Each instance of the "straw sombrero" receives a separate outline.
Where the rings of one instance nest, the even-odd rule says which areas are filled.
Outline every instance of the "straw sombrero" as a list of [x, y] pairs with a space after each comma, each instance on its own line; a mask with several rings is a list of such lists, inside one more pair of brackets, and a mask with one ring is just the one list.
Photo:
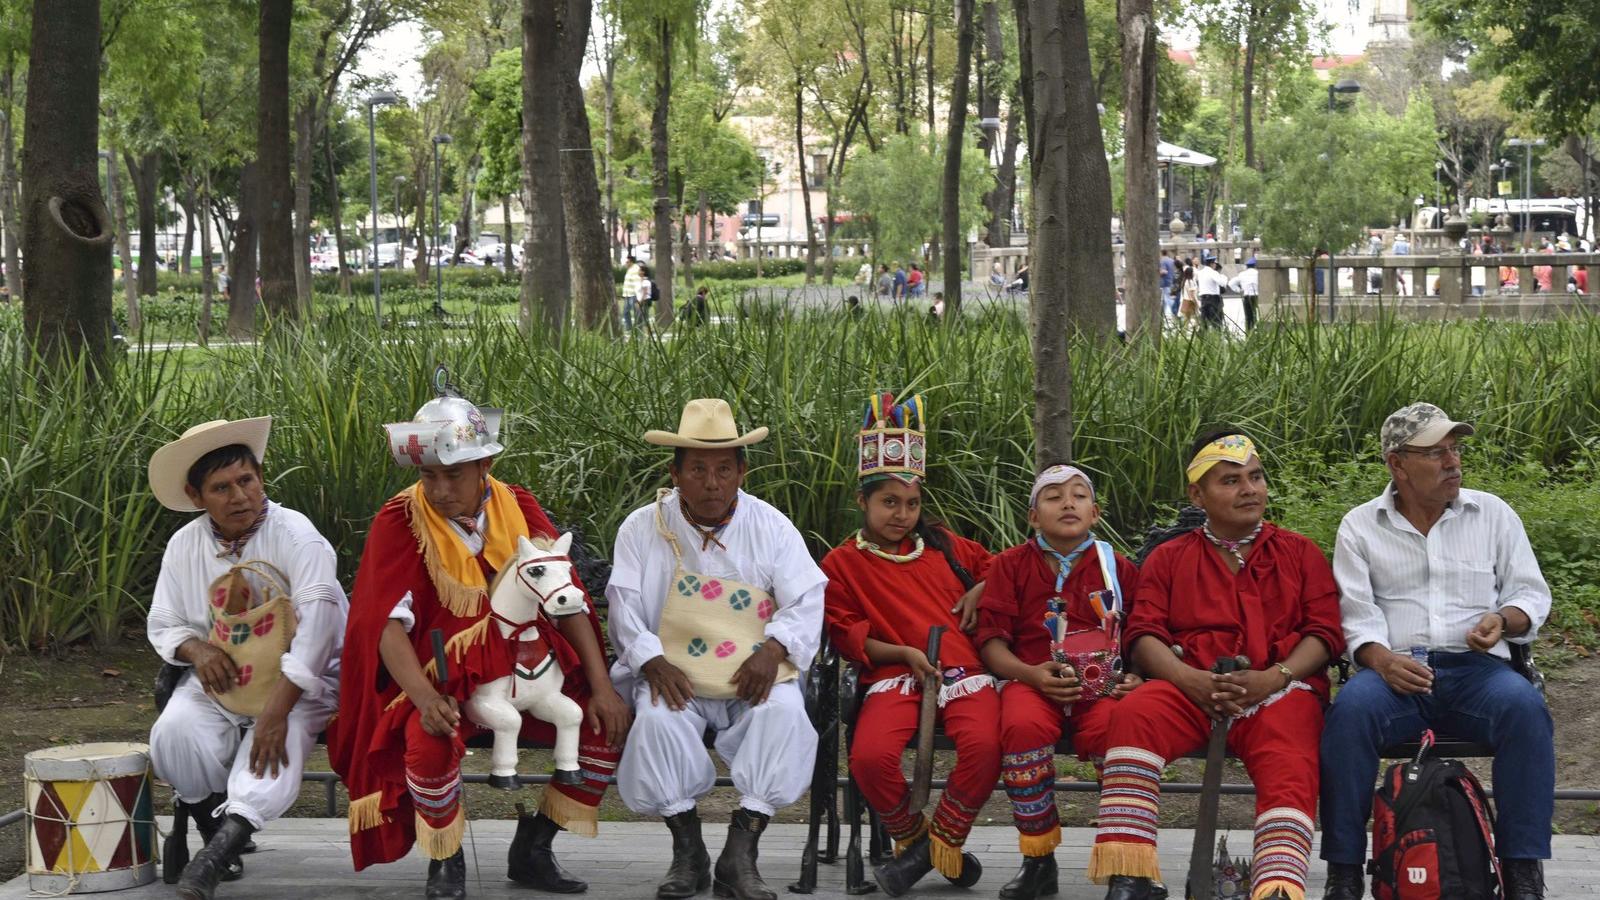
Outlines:
[[191, 427], [179, 438], [159, 448], [151, 457], [148, 466], [148, 475], [151, 491], [164, 507], [179, 512], [197, 512], [201, 510], [189, 500], [185, 490], [188, 473], [196, 461], [209, 452], [234, 444], [245, 444], [253, 453], [258, 463], [263, 459], [272, 421], [270, 416], [234, 421], [216, 420]]
[[726, 400], [711, 398], [690, 400], [683, 409], [677, 431], [649, 430], [644, 435], [644, 439], [651, 444], [677, 448], [708, 449], [724, 449], [748, 446], [764, 439], [768, 434], [768, 427], [759, 427], [740, 435], [730, 407]]

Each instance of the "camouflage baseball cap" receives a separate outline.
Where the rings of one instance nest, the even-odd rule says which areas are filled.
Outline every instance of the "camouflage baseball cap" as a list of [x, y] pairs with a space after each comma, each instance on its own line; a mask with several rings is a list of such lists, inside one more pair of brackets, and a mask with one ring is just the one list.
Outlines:
[[1420, 402], [1403, 407], [1390, 415], [1383, 424], [1380, 435], [1382, 453], [1388, 454], [1408, 445], [1426, 447], [1436, 444], [1448, 434], [1471, 435], [1476, 431], [1471, 424], [1452, 420], [1438, 407], [1430, 403]]

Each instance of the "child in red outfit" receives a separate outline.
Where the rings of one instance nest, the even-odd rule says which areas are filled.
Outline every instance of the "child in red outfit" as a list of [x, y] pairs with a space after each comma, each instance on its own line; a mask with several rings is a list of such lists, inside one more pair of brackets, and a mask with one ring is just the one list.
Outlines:
[[[898, 407], [887, 396], [872, 405], [862, 439], [860, 505], [864, 514], [863, 528], [829, 553], [820, 566], [828, 576], [825, 613], [831, 641], [843, 656], [861, 665], [866, 692], [850, 749], [850, 766], [858, 786], [896, 842], [897, 858], [874, 871], [879, 885], [890, 897], [902, 895], [933, 868], [960, 887], [974, 885], [982, 873], [977, 858], [961, 849], [976, 817], [1000, 773], [1000, 747], [994, 724], [1000, 717], [999, 697], [955, 611], [966, 592], [987, 573], [991, 554], [982, 547], [922, 518], [920, 399]], [[902, 754], [918, 726], [923, 686], [929, 676], [940, 678], [938, 713], [946, 734], [956, 743], [957, 762], [931, 819], [913, 807], [901, 766]], [[936, 667], [924, 653], [933, 626], [945, 627]]]
[[1139, 683], [1138, 676], [1124, 675], [1108, 696], [1086, 695], [1082, 677], [1098, 680], [1092, 671], [1076, 672], [1070, 664], [1053, 659], [1052, 642], [1063, 634], [1106, 635], [1105, 643], [1114, 647], [1122, 601], [1136, 590], [1138, 573], [1134, 565], [1094, 538], [1091, 530], [1100, 518], [1091, 480], [1074, 466], [1053, 466], [1038, 476], [1030, 499], [1029, 522], [1035, 537], [994, 557], [979, 606], [978, 642], [984, 664], [999, 678], [1007, 680], [1001, 695], [1002, 779], [1012, 804], [1023, 860], [1022, 869], [1000, 892], [1002, 900], [1028, 900], [1057, 890], [1057, 871], [1053, 853], [1061, 838], [1054, 793], [1055, 745], [1070, 722], [1074, 749], [1082, 760], [1102, 757], [1113, 703]]

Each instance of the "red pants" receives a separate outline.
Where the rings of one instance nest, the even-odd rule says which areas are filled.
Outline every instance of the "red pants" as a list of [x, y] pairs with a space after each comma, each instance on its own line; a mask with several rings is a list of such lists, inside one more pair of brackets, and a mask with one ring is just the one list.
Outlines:
[[[1169, 681], [1150, 681], [1117, 703], [1109, 726], [1096, 840], [1089, 867], [1090, 878], [1101, 883], [1114, 874], [1160, 878], [1156, 855], [1160, 777], [1167, 761], [1205, 748], [1212, 726], [1206, 714]], [[1253, 899], [1283, 889], [1292, 900], [1303, 900], [1319, 783], [1319, 746], [1324, 712], [1319, 698], [1308, 690], [1294, 690], [1250, 715], [1233, 720], [1227, 735], [1227, 749], [1240, 758], [1257, 790]]]
[[[992, 791], [1000, 770], [1000, 747], [994, 723], [1000, 718], [1000, 698], [991, 686], [967, 695], [953, 698], [938, 712], [945, 732], [956, 745], [957, 761], [929, 824], [930, 854], [940, 872], [954, 878], [961, 874], [961, 849], [977, 814]], [[851, 773], [868, 803], [877, 812], [899, 849], [921, 835], [925, 821], [921, 810], [910, 809], [910, 790], [902, 770], [902, 755], [917, 729], [921, 699], [920, 692], [908, 694], [892, 689], [865, 697], [849, 753]]]
[[1073, 747], [1081, 760], [1104, 756], [1107, 731], [1115, 702], [1107, 699], [1075, 703], [1068, 714], [1034, 688], [1020, 682], [1010, 682], [1001, 693], [1001, 723], [1002, 779], [1013, 808], [1014, 823], [1019, 831], [1019, 846], [1024, 856], [1048, 856], [1060, 844], [1060, 829], [1055, 797], [1055, 748], [1066, 726], [1071, 726]]

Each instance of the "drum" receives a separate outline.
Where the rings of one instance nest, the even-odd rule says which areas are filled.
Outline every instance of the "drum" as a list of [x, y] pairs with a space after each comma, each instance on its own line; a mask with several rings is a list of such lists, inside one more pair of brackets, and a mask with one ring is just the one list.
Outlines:
[[24, 774], [27, 827], [27, 870], [32, 891], [53, 894], [88, 893], [123, 889], [150, 883], [155, 878], [156, 827], [152, 796], [152, 775], [147, 744], [108, 742], [52, 747], [25, 755]]

